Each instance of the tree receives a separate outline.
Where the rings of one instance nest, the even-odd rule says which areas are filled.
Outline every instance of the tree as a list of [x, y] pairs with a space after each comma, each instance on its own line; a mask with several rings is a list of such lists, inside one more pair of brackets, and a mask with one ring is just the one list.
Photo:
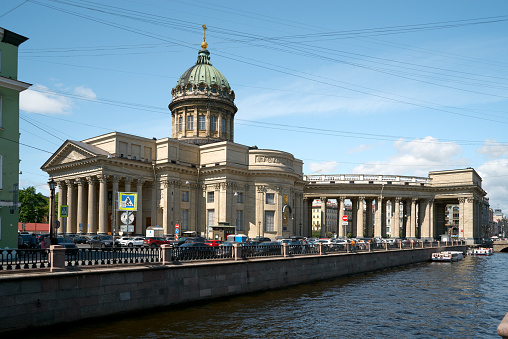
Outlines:
[[42, 222], [44, 218], [49, 215], [49, 199], [40, 193], [36, 193], [35, 187], [31, 186], [27, 188], [19, 191], [19, 201], [21, 204], [19, 214], [19, 221], [25, 223]]

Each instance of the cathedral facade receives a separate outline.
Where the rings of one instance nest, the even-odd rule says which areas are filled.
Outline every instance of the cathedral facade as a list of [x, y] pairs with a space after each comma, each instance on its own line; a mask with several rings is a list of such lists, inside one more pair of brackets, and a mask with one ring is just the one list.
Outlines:
[[[67, 204], [69, 214], [67, 218], [58, 217], [61, 225], [57, 232], [96, 234], [120, 233], [133, 235], [145, 235], [147, 229], [159, 229], [165, 235], [181, 234], [220, 238], [232, 233], [244, 234], [250, 237], [265, 236], [272, 238], [302, 235], [304, 182], [302, 170], [303, 162], [287, 152], [245, 146], [234, 142], [234, 119], [237, 109], [234, 103], [235, 95], [226, 78], [212, 65], [206, 42], [202, 42], [196, 64], [183, 73], [172, 90], [172, 102], [168, 105], [172, 115], [172, 136], [164, 139], [147, 138], [115, 132], [80, 141], [67, 140], [41, 167], [59, 186], [58, 210]], [[122, 223], [118, 192], [136, 192], [137, 205], [131, 225]]]

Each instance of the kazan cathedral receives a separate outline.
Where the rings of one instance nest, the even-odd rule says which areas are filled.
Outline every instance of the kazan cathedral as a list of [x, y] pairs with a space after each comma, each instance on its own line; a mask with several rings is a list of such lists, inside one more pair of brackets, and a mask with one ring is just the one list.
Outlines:
[[[172, 101], [169, 105], [172, 117], [172, 138], [157, 139], [146, 138], [119, 132], [114, 132], [79, 141], [66, 140], [41, 168], [59, 185], [58, 212], [62, 206], [68, 205], [68, 218], [58, 217], [61, 225], [57, 232], [96, 234], [116, 234], [145, 235], [147, 230], [155, 229], [164, 234], [198, 235], [225, 240], [226, 235], [236, 233], [254, 237], [262, 235], [270, 237], [302, 235], [303, 189], [305, 184], [302, 173], [303, 162], [287, 152], [260, 149], [234, 143], [235, 93], [219, 70], [212, 66], [207, 43], [202, 41], [196, 64], [183, 73], [172, 90]], [[137, 192], [134, 220], [125, 220], [118, 208], [118, 192]]]
[[[234, 143], [235, 95], [226, 78], [211, 63], [207, 43], [203, 40], [196, 64], [183, 73], [172, 90], [172, 101], [169, 105], [172, 117], [172, 138], [153, 139], [115, 132], [80, 141], [67, 140], [41, 168], [59, 185], [58, 211], [67, 205], [68, 217], [59, 218], [61, 226], [58, 231], [68, 233], [144, 235], [153, 230], [152, 235], [198, 235], [215, 239], [226, 239], [227, 234], [243, 234], [251, 238], [259, 236], [274, 238], [312, 235], [312, 223], [319, 221], [321, 238], [327, 230], [341, 237], [400, 237], [432, 240], [444, 235], [465, 239], [469, 244], [480, 243], [489, 233], [488, 200], [481, 186], [482, 179], [473, 168], [431, 172], [428, 177], [408, 177], [396, 175], [367, 175], [355, 174], [302, 176], [303, 162], [287, 152], [272, 150], [265, 150]], [[122, 210], [122, 195], [134, 199], [131, 215]], [[334, 218], [328, 216], [329, 201], [336, 201]], [[320, 201], [316, 209], [312, 206], [316, 198]], [[346, 199], [351, 209], [346, 214]]]

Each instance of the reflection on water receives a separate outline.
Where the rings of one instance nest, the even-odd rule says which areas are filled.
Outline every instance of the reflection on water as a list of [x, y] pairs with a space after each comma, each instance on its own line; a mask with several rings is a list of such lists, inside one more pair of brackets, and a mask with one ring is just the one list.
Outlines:
[[146, 312], [120, 320], [108, 322], [86, 321], [89, 325], [56, 326], [44, 333], [37, 331], [37, 338], [71, 337], [76, 338], [180, 338], [184, 337], [201, 338], [219, 337], [230, 338], [286, 338], [290, 337], [331, 338], [336, 337], [397, 338], [500, 338], [496, 333], [497, 326], [508, 310], [508, 253], [498, 253], [489, 257], [465, 257], [463, 261], [451, 263], [424, 263], [362, 275], [303, 285], [298, 287], [249, 295], [187, 307], [173, 306], [159, 312]]

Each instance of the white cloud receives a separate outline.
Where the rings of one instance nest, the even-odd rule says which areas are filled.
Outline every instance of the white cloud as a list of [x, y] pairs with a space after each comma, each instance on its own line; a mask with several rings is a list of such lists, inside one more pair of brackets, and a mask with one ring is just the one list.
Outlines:
[[325, 161], [323, 162], [318, 162], [320, 163], [312, 162], [308, 164], [310, 171], [309, 176], [312, 172], [313, 173], [317, 175], [324, 174], [331, 174], [336, 173], [337, 170], [339, 166], [339, 163], [335, 161]]
[[96, 99], [96, 95], [93, 91], [92, 89], [83, 86], [79, 86], [74, 89], [74, 93], [77, 95], [90, 99]]
[[489, 158], [493, 159], [497, 158], [506, 157], [508, 154], [508, 143], [501, 143], [497, 142], [494, 138], [493, 140], [488, 139], [484, 141], [484, 145], [478, 149], [478, 153], [487, 155]]
[[491, 205], [492, 204], [491, 208], [497, 208], [498, 206], [504, 211], [508, 210], [508, 159], [496, 159], [485, 163], [478, 167], [477, 171], [483, 180], [482, 188], [487, 192]]
[[429, 171], [436, 170], [441, 170], [445, 167], [450, 168], [457, 168], [467, 166], [467, 161], [461, 158], [462, 151], [460, 146], [455, 143], [450, 142], [442, 143], [435, 138], [429, 136], [422, 139], [415, 139], [409, 142], [402, 139], [396, 141], [392, 144], [396, 151], [395, 155], [383, 161], [372, 161], [353, 168], [353, 173], [374, 174], [401, 174], [421, 176], [427, 176]]
[[355, 148], [348, 150], [349, 155], [350, 154], [357, 153], [365, 151], [374, 147], [376, 145], [372, 145], [362, 144]]
[[20, 109], [26, 112], [32, 113], [61, 114], [65, 114], [69, 113], [72, 105], [72, 100], [70, 99], [52, 92], [47, 87], [37, 84], [32, 87], [32, 88], [20, 93]]

